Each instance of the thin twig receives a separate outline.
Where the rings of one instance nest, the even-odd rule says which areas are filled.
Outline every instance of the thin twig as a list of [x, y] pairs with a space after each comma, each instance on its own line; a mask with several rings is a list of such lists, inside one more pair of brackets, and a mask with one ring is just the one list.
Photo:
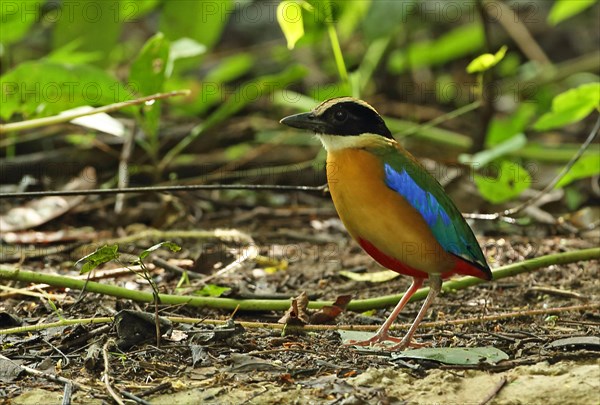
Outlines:
[[492, 220], [496, 220], [516, 215], [528, 207], [534, 204], [555, 187], [561, 179], [565, 176], [584, 153], [597, 136], [600, 129], [600, 116], [596, 122], [591, 132], [588, 136], [586, 140], [581, 146], [577, 152], [554, 179], [542, 190], [536, 195], [519, 205], [513, 208], [491, 214], [477, 214], [473, 213], [469, 214], [462, 214], [466, 218], [473, 219]]
[[127, 391], [121, 390], [121, 394], [125, 397], [132, 400], [137, 403], [143, 405], [152, 405], [151, 403]]
[[132, 100], [110, 104], [110, 105], [99, 107], [88, 111], [58, 115], [25, 121], [6, 124], [0, 124], [0, 134], [14, 131], [30, 129], [71, 121], [76, 118], [102, 113], [112, 112], [129, 106], [142, 104], [150, 101], [172, 97], [189, 95], [191, 91], [186, 89], [164, 93], [160, 93]]
[[0, 358], [9, 362], [15, 366], [18, 367], [27, 373], [39, 377], [41, 377], [49, 381], [56, 382], [63, 384], [71, 384], [74, 388], [88, 391], [92, 389], [87, 386], [77, 383], [71, 380], [61, 376], [54, 375], [37, 370], [24, 365], [19, 364], [1, 354], [0, 353]]
[[[483, 8], [488, 12], [497, 11], [496, 15], [489, 14], [491, 18], [498, 18], [499, 22], [521, 50], [530, 60], [535, 61], [543, 65], [551, 65], [551, 61], [537, 43], [517, 14], [507, 5], [500, 1], [485, 0], [483, 4], [488, 6]], [[488, 7], [492, 5], [495, 7]]]
[[280, 185], [263, 185], [241, 184], [215, 184], [207, 185], [204, 184], [200, 185], [183, 185], [165, 186], [143, 187], [118, 188], [108, 189], [72, 190], [43, 191], [27, 192], [4, 193], [0, 194], [0, 199], [5, 198], [27, 198], [53, 196], [92, 195], [105, 195], [125, 193], [169, 192], [208, 190], [246, 190], [261, 191], [265, 190], [272, 191], [308, 191], [321, 192], [325, 190], [325, 186], [302, 186]]
[[[119, 161], [118, 172], [118, 188], [127, 188], [129, 185], [130, 174], [129, 176], [129, 160], [134, 147], [135, 132], [137, 127], [135, 125], [131, 125], [129, 129], [125, 133], [125, 138]], [[120, 214], [124, 208], [125, 196], [122, 194], [117, 194], [115, 200], [115, 204], [114, 208], [115, 214]]]
[[[587, 304], [518, 311], [476, 317], [451, 320], [423, 322], [418, 327], [422, 329], [475, 324], [500, 321], [508, 319], [573, 312], [593, 311], [600, 308], [600, 302]], [[5, 334], [32, 332], [55, 327], [75, 324], [102, 323], [112, 322], [113, 318], [106, 317], [102, 318], [95, 318], [73, 319], [25, 327], [6, 329], [0, 331], [0, 335]], [[302, 328], [306, 331], [348, 330], [361, 331], [375, 331], [380, 327], [376, 325], [364, 325], [341, 324], [337, 325], [306, 325]], [[226, 325], [230, 320], [225, 320], [171, 316], [165, 318], [174, 323], [198, 325], [202, 324], [211, 325]], [[284, 329], [284, 324], [276, 323], [241, 321], [235, 322], [247, 329], [258, 329], [262, 328], [276, 330]], [[410, 327], [410, 323], [392, 325], [391, 330], [402, 330]]]
[[64, 385], [63, 393], [63, 397], [61, 405], [69, 405], [71, 404], [73, 389], [73, 385], [70, 381]]
[[485, 405], [493, 399], [507, 383], [507, 378], [506, 376], [502, 376], [498, 382], [492, 390], [483, 400], [479, 402], [479, 405]]
[[104, 362], [104, 370], [102, 378], [104, 381], [105, 386], [108, 392], [118, 405], [124, 405], [124, 401], [113, 389], [110, 383], [109, 367], [110, 363], [109, 362], [109, 358], [108, 347], [114, 345], [114, 339], [108, 339], [104, 345], [102, 350]]

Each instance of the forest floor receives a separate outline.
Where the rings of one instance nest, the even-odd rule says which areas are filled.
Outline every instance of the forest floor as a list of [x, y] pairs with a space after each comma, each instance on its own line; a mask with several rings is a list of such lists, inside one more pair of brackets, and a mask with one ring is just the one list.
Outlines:
[[[3, 356], [19, 364], [65, 378], [80, 387], [74, 391], [72, 403], [104, 403], [111, 400], [100, 377], [107, 371], [117, 392], [127, 391], [154, 404], [235, 403], [328, 403], [332, 404], [407, 403], [579, 404], [600, 404], [600, 315], [596, 309], [551, 312], [555, 309], [597, 302], [600, 282], [596, 260], [550, 267], [461, 290], [443, 293], [435, 302], [426, 321], [438, 321], [434, 326], [419, 328], [416, 339], [435, 347], [494, 347], [509, 355], [504, 361], [471, 365], [444, 364], [430, 360], [401, 358], [383, 350], [362, 349], [341, 344], [340, 334], [334, 330], [286, 333], [268, 326], [284, 316], [284, 311], [234, 313], [233, 320], [239, 323], [217, 327], [199, 322], [193, 324], [173, 323], [170, 335], [163, 338], [159, 348], [153, 340], [124, 348], [109, 347], [107, 369], [99, 353], [109, 337], [123, 339], [113, 324], [68, 325], [21, 334], [0, 335]], [[180, 277], [155, 265], [150, 272], [162, 292], [189, 293], [211, 283], [230, 288], [228, 297], [261, 298], [297, 297], [304, 290], [311, 299], [333, 300], [344, 294], [359, 299], [404, 292], [411, 280], [402, 276], [386, 282], [356, 282], [339, 275], [339, 270], [374, 272], [382, 270], [346, 234], [326, 198], [319, 209], [224, 209], [204, 214], [198, 225], [201, 229], [232, 228], [251, 236], [262, 257], [270, 258], [271, 264], [248, 259], [234, 269], [208, 281], [204, 278], [233, 261], [243, 246], [230, 241], [198, 241], [174, 238], [183, 248], [179, 253], [162, 252], [163, 257], [198, 274], [183, 290], [175, 290]], [[38, 287], [30, 296], [4, 291], [0, 311], [19, 317], [23, 326], [69, 319], [111, 316], [123, 309], [153, 312], [154, 306], [80, 291]], [[583, 238], [513, 236], [509, 239], [488, 237], [480, 241], [494, 267], [550, 253], [569, 251], [595, 246], [595, 240]], [[9, 404], [61, 403], [63, 384], [13, 369], [3, 360], [0, 387], [0, 396]], [[74, 276], [79, 275], [73, 264], [77, 252], [26, 259], [19, 268]], [[216, 309], [160, 306], [160, 315], [228, 320], [233, 313]], [[361, 313], [345, 311], [329, 323], [378, 326], [391, 308]], [[149, 290], [146, 282], [130, 272], [100, 281], [133, 289]], [[398, 324], [410, 322], [422, 303], [411, 301], [399, 317]], [[480, 322], [478, 318], [513, 312], [519, 315]], [[239, 327], [242, 321], [263, 322], [265, 327]], [[143, 249], [158, 241], [140, 240], [133, 243]], [[456, 319], [468, 320], [460, 325], [443, 324]]]

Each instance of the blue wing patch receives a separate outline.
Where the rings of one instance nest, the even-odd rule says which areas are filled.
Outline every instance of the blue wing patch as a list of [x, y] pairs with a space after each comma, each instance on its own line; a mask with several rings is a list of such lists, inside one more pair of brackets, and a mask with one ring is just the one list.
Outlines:
[[425, 190], [403, 169], [397, 171], [390, 164], [385, 164], [385, 179], [387, 186], [399, 193], [409, 204], [419, 212], [428, 225], [436, 239], [445, 250], [456, 255], [466, 258], [470, 261], [478, 261], [479, 258], [476, 251], [458, 230], [444, 207], [433, 194]]
[[392, 168], [389, 164], [385, 164], [386, 185], [403, 196], [422, 216], [430, 228], [434, 229], [440, 220], [444, 226], [449, 226], [451, 223], [451, 219], [435, 197], [430, 193], [422, 189], [410, 176], [405, 170], [397, 171]]

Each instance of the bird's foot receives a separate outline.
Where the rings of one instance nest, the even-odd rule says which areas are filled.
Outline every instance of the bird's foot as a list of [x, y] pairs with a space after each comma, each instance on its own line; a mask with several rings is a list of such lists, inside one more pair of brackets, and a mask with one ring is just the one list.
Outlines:
[[[408, 347], [419, 348], [430, 345], [426, 343], [419, 343], [412, 340], [408, 340], [404, 338], [398, 338], [390, 336], [386, 333], [381, 334], [377, 333], [372, 337], [366, 340], [361, 341], [353, 340], [348, 341], [345, 345], [356, 346], [382, 346], [389, 350], [403, 350]], [[392, 342], [397, 344], [391, 346], [386, 344], [383, 342]]]

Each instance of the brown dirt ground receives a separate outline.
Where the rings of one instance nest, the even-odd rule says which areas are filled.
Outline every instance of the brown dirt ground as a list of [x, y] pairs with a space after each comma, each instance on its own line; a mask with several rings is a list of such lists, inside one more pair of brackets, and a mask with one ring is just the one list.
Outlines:
[[[198, 336], [212, 330], [211, 326], [175, 324], [173, 334], [158, 348], [152, 342], [111, 354], [110, 372], [114, 385], [154, 403], [332, 403], [349, 404], [374, 403], [481, 403], [488, 396], [493, 404], [600, 404], [600, 367], [598, 347], [548, 348], [549, 343], [565, 337], [600, 336], [600, 314], [590, 311], [521, 317], [487, 322], [419, 329], [417, 338], [438, 347], [493, 346], [509, 354], [509, 360], [496, 365], [446, 366], [423, 360], [398, 361], [385, 354], [356, 350], [341, 345], [338, 333], [331, 331], [282, 336], [280, 330], [247, 329], [204, 344]], [[248, 220], [238, 221], [238, 228], [252, 235], [263, 256], [289, 261], [288, 269], [270, 272], [266, 265], [251, 263], [210, 282], [232, 287], [232, 297], [241, 294], [260, 296], [283, 294], [292, 297], [305, 290], [312, 299], [332, 299], [347, 293], [356, 299], [403, 292], [411, 280], [403, 276], [381, 284], [352, 282], [338, 275], [339, 269], [380, 270], [345, 234], [331, 209], [304, 215], [286, 211], [256, 215], [227, 210], [202, 217], [201, 226], [207, 229], [224, 226], [244, 214]], [[439, 296], [427, 320], [449, 320], [518, 311], [570, 306], [597, 300], [600, 283], [597, 261], [557, 266]], [[0, 336], [4, 356], [49, 373], [58, 374], [91, 389], [76, 392], [73, 403], [99, 403], [110, 400], [100, 379], [103, 364], [85, 368], [83, 359], [90, 346], [116, 336], [115, 328], [93, 335], [102, 324], [55, 328], [25, 335]], [[540, 255], [595, 246], [595, 240], [549, 236], [542, 238], [519, 236], [507, 238], [489, 236], [480, 240], [494, 267]], [[60, 403], [62, 385], [23, 374], [0, 383], [0, 397], [10, 404]], [[111, 315], [123, 308], [153, 311], [151, 306], [86, 293], [74, 306], [78, 291], [65, 291], [65, 300], [56, 302], [66, 319]], [[201, 244], [188, 240], [176, 241], [185, 248], [177, 254], [165, 253], [164, 258], [195, 259], [201, 249], [204, 253], [196, 266], [201, 272], [218, 262], [228, 263], [236, 254], [231, 244]], [[22, 317], [26, 325], [59, 320], [47, 300], [22, 296], [3, 299], [0, 309]], [[65, 254], [25, 261], [22, 268], [77, 275]], [[231, 315], [223, 310], [180, 308], [160, 308], [163, 315], [226, 319]], [[345, 312], [335, 321], [340, 324], [381, 324], [390, 308], [366, 314]], [[158, 268], [152, 273], [162, 290], [172, 292], [179, 278]], [[234, 316], [236, 320], [276, 322], [283, 313], [239, 313]], [[148, 288], [133, 275], [104, 281], [137, 289]], [[411, 302], [399, 318], [400, 324], [411, 321], [421, 303]], [[67, 344], [75, 335], [90, 334], [88, 339], [73, 345]], [[136, 245], [147, 248], [153, 241], [139, 241]], [[163, 388], [152, 394], [150, 389]]]

